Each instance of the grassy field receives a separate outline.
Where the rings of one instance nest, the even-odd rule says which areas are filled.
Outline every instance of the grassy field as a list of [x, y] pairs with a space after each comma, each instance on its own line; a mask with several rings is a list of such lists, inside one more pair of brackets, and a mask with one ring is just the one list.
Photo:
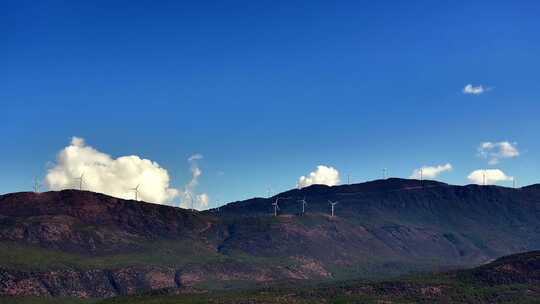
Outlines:
[[159, 241], [141, 245], [139, 250], [129, 253], [92, 256], [42, 248], [29, 245], [23, 245], [7, 242], [0, 242], [0, 267], [11, 269], [24, 270], [39, 270], [62, 269], [68, 268], [85, 270], [86, 269], [95, 269], [116, 268], [128, 266], [151, 265], [159, 266], [178, 267], [182, 266], [188, 263], [202, 263], [222, 261], [228, 258], [209, 249], [201, 244], [189, 241]]

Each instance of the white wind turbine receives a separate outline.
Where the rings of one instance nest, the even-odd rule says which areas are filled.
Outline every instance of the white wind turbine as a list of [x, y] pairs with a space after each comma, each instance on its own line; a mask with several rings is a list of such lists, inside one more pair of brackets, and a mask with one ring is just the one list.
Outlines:
[[39, 193], [40, 191], [41, 185], [42, 185], [37, 178], [34, 178], [34, 182], [33, 189], [35, 193]]
[[272, 205], [274, 206], [274, 216], [277, 216], [277, 211], [279, 211], [280, 210], [279, 205], [279, 200], [282, 199], [288, 199], [285, 197], [277, 197]]
[[194, 210], [193, 207], [193, 197], [189, 191], [186, 191], [185, 194], [185, 196], [188, 196], [190, 200], [190, 204], [191, 208], [188, 208], [193, 211]]
[[339, 203], [339, 201], [334, 201], [328, 200], [329, 204], [330, 202], [331, 208], [331, 217], [334, 217], [334, 213], [335, 205]]
[[271, 197], [271, 193], [272, 189], [270, 185], [268, 185], [267, 190], [267, 198], [270, 198]]
[[139, 189], [138, 191], [140, 184], [138, 184], [135, 188], [129, 189], [132, 191], [134, 191], [135, 196], [135, 200], [138, 201], [138, 197]]
[[215, 212], [219, 213], [220, 211], [220, 201], [217, 197], [215, 200], [215, 205], [214, 212]]
[[306, 198], [304, 195], [303, 199], [297, 201], [300, 202], [302, 203], [302, 215], [305, 214], [305, 207], [307, 204]]
[[274, 216], [277, 216], [277, 211], [279, 210], [279, 206], [278, 201], [279, 203], [279, 198], [280, 197], [276, 198], [275, 202], [271, 204], [274, 206]]
[[84, 173], [83, 173], [80, 175], [81, 176], [73, 179], [76, 181], [78, 180], [79, 182], [79, 190], [83, 191], [82, 190], [82, 188], [84, 177]]

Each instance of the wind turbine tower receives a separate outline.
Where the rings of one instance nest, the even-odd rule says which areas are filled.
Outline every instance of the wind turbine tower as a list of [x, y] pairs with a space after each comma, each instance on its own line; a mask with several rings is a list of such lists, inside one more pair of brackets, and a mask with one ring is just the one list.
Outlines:
[[190, 192], [186, 192], [186, 196], [188, 196], [190, 200], [190, 210], [192, 211], [194, 210], [193, 201], [193, 197]]
[[297, 201], [300, 202], [302, 203], [302, 215], [306, 214], [305, 213], [305, 207], [307, 204], [306, 198], [304, 195], [303, 199]]
[[272, 205], [274, 206], [274, 216], [277, 216], [277, 211], [279, 211], [280, 210], [279, 205], [279, 200], [282, 199], [286, 199], [290, 197], [277, 197]]
[[35, 193], [39, 193], [40, 191], [41, 184], [36, 177], [35, 179], [34, 177], [34, 182], [33, 189]]
[[276, 198], [275, 202], [271, 204], [274, 206], [274, 216], [277, 217], [277, 211], [279, 210], [279, 206], [278, 201], [279, 203], [279, 198], [280, 197]]
[[331, 217], [334, 217], [334, 213], [335, 205], [339, 203], [338, 201], [329, 201], [331, 200], [327, 201], [330, 203], [331, 207]]
[[82, 173], [80, 177], [74, 178], [74, 180], [79, 181], [79, 190], [83, 191], [82, 190], [84, 175], [84, 173]]
[[388, 170], [387, 168], [383, 168], [382, 170], [383, 174], [383, 179], [387, 179], [388, 175]]
[[138, 201], [138, 195], [139, 189], [138, 191], [140, 184], [138, 184], [135, 188], [130, 189], [130, 190], [134, 191], [135, 195], [135, 200]]

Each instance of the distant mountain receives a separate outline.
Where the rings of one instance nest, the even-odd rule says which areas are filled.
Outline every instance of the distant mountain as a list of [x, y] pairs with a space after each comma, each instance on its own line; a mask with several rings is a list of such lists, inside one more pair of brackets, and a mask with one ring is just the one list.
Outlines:
[[[388, 179], [359, 184], [329, 187], [318, 185], [288, 191], [271, 198], [257, 198], [228, 204], [218, 209], [200, 212], [159, 205], [120, 199], [92, 192], [71, 190], [41, 193], [16, 193], [0, 196], [0, 294], [51, 296], [107, 297], [163, 288], [174, 288], [179, 290], [248, 288], [289, 281], [311, 283], [361, 278], [387, 278], [412, 272], [445, 270], [479, 265], [504, 255], [540, 249], [540, 185], [514, 189], [495, 186], [454, 186], [438, 182], [400, 179]], [[337, 201], [335, 217], [331, 217], [328, 200]], [[274, 217], [272, 203], [280, 197], [278, 217]], [[306, 197], [306, 213], [302, 215], [300, 199]]]

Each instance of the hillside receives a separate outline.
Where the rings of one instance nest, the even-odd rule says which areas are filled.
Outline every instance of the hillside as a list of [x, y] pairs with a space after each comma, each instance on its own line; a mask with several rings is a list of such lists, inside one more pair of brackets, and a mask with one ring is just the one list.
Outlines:
[[538, 303], [540, 298], [540, 251], [524, 253], [508, 256], [474, 269], [402, 278], [398, 280], [375, 282], [350, 281], [337, 284], [327, 284], [317, 287], [292, 288], [288, 287], [276, 287], [250, 291], [220, 292], [205, 294], [166, 295], [166, 291], [136, 296], [114, 298], [100, 302], [100, 304], [125, 303], [165, 304], [170, 303], [219, 303], [223, 304], [244, 303], [256, 304], [261, 303], [377, 303], [491, 303]]
[[[436, 271], [475, 266], [508, 254], [540, 249], [540, 186], [536, 185], [517, 189], [489, 186], [454, 186], [432, 181], [389, 179], [359, 184], [330, 187], [317, 185], [285, 192], [269, 199], [257, 198], [228, 204], [217, 210], [199, 212], [159, 205], [119, 199], [91, 192], [71, 190], [41, 193], [16, 193], [0, 196], [0, 294], [45, 296], [108, 297], [165, 288], [187, 291], [254, 288], [282, 282], [305, 282], [310, 284], [360, 278], [367, 279], [389, 278], [413, 272]], [[277, 197], [281, 197], [279, 215], [274, 218], [272, 203]], [[330, 217], [328, 200], [338, 200], [335, 217]], [[304, 197], [308, 200], [306, 214], [301, 214], [298, 200]]]

